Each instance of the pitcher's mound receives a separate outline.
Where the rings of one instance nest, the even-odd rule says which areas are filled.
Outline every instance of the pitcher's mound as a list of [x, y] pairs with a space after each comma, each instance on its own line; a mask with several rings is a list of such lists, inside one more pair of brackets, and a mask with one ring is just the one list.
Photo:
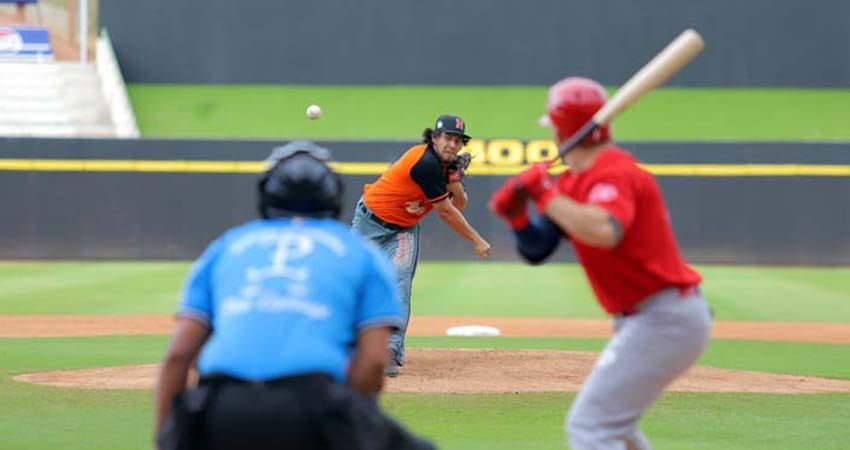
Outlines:
[[[386, 380], [386, 390], [390, 392], [453, 393], [501, 393], [577, 391], [592, 367], [596, 357], [596, 353], [555, 351], [488, 349], [417, 349], [410, 349], [399, 377]], [[821, 378], [724, 369], [696, 366], [673, 384], [669, 390], [684, 392], [753, 392], [795, 394], [830, 392], [850, 392], [850, 381]], [[159, 366], [152, 364], [144, 365], [36, 373], [16, 376], [15, 380], [55, 386], [94, 389], [152, 389]]]

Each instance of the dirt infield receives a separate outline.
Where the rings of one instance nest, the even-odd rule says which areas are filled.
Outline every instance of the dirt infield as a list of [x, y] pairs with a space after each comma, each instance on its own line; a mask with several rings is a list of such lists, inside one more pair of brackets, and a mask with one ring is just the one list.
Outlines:
[[[170, 333], [174, 320], [172, 316], [160, 315], [70, 316], [46, 315], [16, 316], [0, 315], [0, 337], [48, 337], [126, 335], [160, 335]], [[503, 336], [543, 337], [605, 338], [611, 335], [610, 320], [600, 319], [526, 318], [457, 317], [438, 316], [422, 316], [412, 318], [408, 334], [412, 336], [442, 336], [449, 327], [472, 324], [497, 327]], [[742, 339], [775, 341], [850, 344], [850, 324], [844, 323], [768, 322], [721, 322], [714, 322], [712, 337], [716, 339]]]
[[[410, 351], [401, 377], [387, 381], [388, 392], [498, 393], [576, 391], [592, 367], [596, 354], [588, 352], [487, 349], [447, 349], [417, 348]], [[174, 317], [161, 315], [112, 316], [0, 316], [0, 337], [46, 337], [169, 334], [173, 325]], [[850, 392], [850, 381], [734, 370], [696, 366], [674, 384], [670, 390], [684, 392], [759, 392], [793, 394], [832, 392]], [[504, 336], [605, 338], [611, 335], [609, 320], [538, 318], [413, 317], [408, 335], [419, 336], [442, 336], [449, 327], [472, 324], [498, 327]], [[716, 322], [712, 332], [714, 338], [829, 343], [850, 344], [850, 324], [818, 323]], [[151, 389], [156, 376], [157, 365], [130, 366], [60, 371], [18, 375], [14, 380], [56, 386], [90, 389]]]
[[[512, 393], [577, 391], [594, 364], [596, 354], [589, 352], [483, 349], [450, 349], [416, 348], [410, 350], [401, 377], [387, 380], [386, 390], [390, 392], [437, 393]], [[804, 394], [834, 392], [850, 392], [850, 381], [723, 369], [701, 366], [696, 366], [671, 386], [670, 391], [687, 392], [750, 392], [792, 394]], [[91, 389], [153, 389], [158, 368], [156, 364], [37, 373], [15, 376], [15, 380], [52, 386]]]

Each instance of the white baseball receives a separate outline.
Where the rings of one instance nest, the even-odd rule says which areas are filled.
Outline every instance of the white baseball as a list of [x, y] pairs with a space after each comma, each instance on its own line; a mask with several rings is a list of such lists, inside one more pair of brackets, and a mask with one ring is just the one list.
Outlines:
[[318, 105], [312, 104], [307, 107], [306, 111], [306, 115], [309, 119], [313, 119], [314, 120], [319, 118], [322, 114], [322, 110]]

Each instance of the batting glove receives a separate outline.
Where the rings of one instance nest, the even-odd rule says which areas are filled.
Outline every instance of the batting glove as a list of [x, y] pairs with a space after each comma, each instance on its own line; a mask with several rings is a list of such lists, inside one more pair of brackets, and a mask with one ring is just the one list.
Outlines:
[[548, 172], [548, 166], [542, 163], [531, 165], [530, 168], [518, 175], [518, 182], [536, 204], [539, 212], [544, 213], [546, 206], [557, 194], [557, 189], [553, 180]]
[[504, 185], [497, 190], [492, 196], [489, 203], [489, 208], [492, 212], [505, 220], [513, 230], [525, 229], [529, 223], [529, 216], [526, 203], [528, 198], [526, 192], [520, 184], [517, 177], [512, 177], [506, 181]]

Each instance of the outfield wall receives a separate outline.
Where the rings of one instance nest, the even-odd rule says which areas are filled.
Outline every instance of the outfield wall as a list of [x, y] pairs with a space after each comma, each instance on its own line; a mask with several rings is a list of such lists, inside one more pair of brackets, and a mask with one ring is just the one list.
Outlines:
[[[197, 256], [206, 243], [225, 229], [253, 217], [257, 161], [262, 160], [277, 141], [86, 140], [0, 139], [0, 197], [4, 212], [0, 227], [0, 258], [66, 258], [187, 259]], [[659, 176], [682, 249], [690, 261], [783, 264], [850, 264], [850, 144], [738, 143], [734, 144], [636, 143], [626, 145], [653, 170], [677, 174]], [[515, 257], [507, 228], [485, 210], [485, 202], [491, 192], [519, 167], [487, 163], [473, 167], [466, 183], [471, 200], [466, 214], [472, 224], [494, 245], [494, 260], [511, 260]], [[373, 162], [389, 162], [413, 142], [324, 143], [333, 149], [347, 183], [344, 220], [349, 220], [363, 184], [376, 178]], [[471, 248], [432, 216], [423, 221], [423, 259], [474, 260]], [[737, 176], [693, 176], [728, 169]], [[571, 259], [571, 252], [562, 249], [560, 259]], [[761, 169], [776, 174], [753, 176]]]
[[850, 26], [850, 2], [843, 0], [723, 0], [701, 1], [648, 0], [634, 1], [612, 0], [580, 1], [546, 0], [525, 1], [493, 0], [395, 0], [322, 0], [300, 1], [256, 0], [109, 0], [100, 3], [99, 23], [108, 30], [126, 79], [132, 83], [406, 84], [511, 85], [547, 85], [567, 74], [591, 75], [607, 85], [619, 85], [684, 28], [694, 27], [704, 35], [708, 45], [703, 55], [670, 82], [675, 86], [761, 86], [850, 87]]

